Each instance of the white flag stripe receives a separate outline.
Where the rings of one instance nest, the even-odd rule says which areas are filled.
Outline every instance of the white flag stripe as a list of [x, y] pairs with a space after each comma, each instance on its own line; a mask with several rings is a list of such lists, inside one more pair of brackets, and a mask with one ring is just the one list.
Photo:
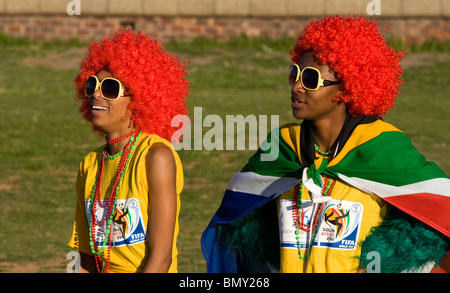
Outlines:
[[[397, 187], [392, 185], [377, 182], [356, 177], [348, 177], [342, 174], [338, 174], [339, 178], [345, 182], [361, 190], [370, 194], [375, 194], [382, 197], [386, 197], [419, 193], [431, 193], [443, 196], [450, 197], [450, 179], [446, 178], [437, 178]], [[292, 177], [282, 177], [263, 175], [258, 174], [254, 172], [241, 172], [234, 175], [227, 185], [227, 189], [231, 191], [241, 192], [253, 194], [265, 197], [271, 196], [275, 194], [279, 195], [294, 187], [300, 180]]]
[[430, 193], [443, 196], [450, 197], [450, 179], [446, 178], [437, 178], [401, 186], [397, 187], [392, 185], [380, 183], [373, 181], [368, 180], [355, 177], [348, 177], [342, 174], [338, 174], [339, 178], [351, 185], [359, 189], [371, 194], [375, 194], [381, 197], [388, 197], [408, 194], [425, 193]]
[[232, 177], [227, 186], [227, 190], [253, 194], [265, 197], [269, 197], [275, 194], [279, 195], [285, 192], [295, 186], [300, 180], [295, 178], [289, 177], [284, 177], [270, 176], [260, 175], [254, 172], [240, 172], [242, 173], [237, 173]]

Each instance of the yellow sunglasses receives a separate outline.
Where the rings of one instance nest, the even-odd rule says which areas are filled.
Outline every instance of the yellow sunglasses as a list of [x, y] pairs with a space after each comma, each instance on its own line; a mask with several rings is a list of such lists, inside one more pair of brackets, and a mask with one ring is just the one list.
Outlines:
[[289, 69], [289, 82], [292, 87], [300, 78], [302, 86], [307, 90], [316, 90], [320, 88], [320, 87], [324, 87], [342, 83], [339, 81], [334, 81], [326, 80], [322, 79], [320, 71], [316, 68], [312, 67], [306, 67], [301, 70], [297, 64], [292, 64]]
[[102, 97], [107, 100], [116, 100], [122, 96], [129, 96], [130, 92], [122, 87], [122, 83], [117, 79], [110, 77], [106, 77], [100, 82], [96, 75], [90, 75], [86, 81], [85, 86], [85, 95], [88, 97], [92, 97], [96, 90], [100, 88], [100, 92]]

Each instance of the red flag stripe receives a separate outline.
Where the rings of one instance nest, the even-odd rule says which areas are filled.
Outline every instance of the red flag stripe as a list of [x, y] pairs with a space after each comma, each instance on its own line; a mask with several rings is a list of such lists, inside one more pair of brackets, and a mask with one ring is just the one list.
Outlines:
[[384, 200], [405, 212], [427, 224], [448, 237], [450, 237], [450, 223], [449, 219], [450, 211], [450, 202], [449, 197], [430, 193], [415, 193], [413, 194], [407, 194], [396, 196], [384, 197]]

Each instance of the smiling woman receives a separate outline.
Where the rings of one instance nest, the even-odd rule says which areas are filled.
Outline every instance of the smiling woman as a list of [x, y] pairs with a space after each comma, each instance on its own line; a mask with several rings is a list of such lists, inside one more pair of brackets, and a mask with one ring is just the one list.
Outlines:
[[177, 272], [177, 251], [176, 242], [179, 230], [180, 195], [184, 180], [180, 158], [169, 141], [174, 130], [171, 126], [171, 117], [187, 113], [185, 103], [188, 91], [188, 82], [184, 79], [185, 71], [184, 64], [164, 50], [160, 43], [141, 33], [135, 34], [128, 30], [118, 32], [111, 38], [104, 39], [100, 44], [92, 43], [88, 56], [83, 61], [80, 73], [75, 80], [77, 95], [82, 102], [80, 109], [84, 118], [91, 122], [94, 130], [106, 138], [106, 144], [88, 154], [81, 162], [76, 184], [77, 200], [73, 233], [69, 245], [79, 251], [81, 256], [80, 271], [95, 272]]
[[[123, 87], [131, 92], [131, 97], [129, 109], [133, 115], [132, 119], [135, 126], [149, 133], [154, 133], [170, 141], [171, 136], [176, 130], [170, 126], [171, 118], [179, 114], [183, 115], [188, 112], [185, 104], [189, 89], [189, 82], [183, 77], [187, 73], [184, 68], [187, 64], [180, 61], [165, 50], [160, 42], [151, 40], [149, 36], [139, 33], [135, 36], [130, 30], [120, 31], [111, 38], [104, 39], [101, 44], [93, 43], [90, 48], [88, 56], [83, 60], [80, 73], [75, 80], [77, 96], [82, 102], [80, 110], [86, 120], [91, 121], [91, 106], [85, 92], [85, 85], [89, 77], [96, 74], [102, 69], [109, 72], [120, 82]], [[162, 121], [156, 124], [155, 121]]]
[[[105, 70], [101, 70], [95, 75], [90, 76], [86, 82], [85, 92], [91, 106], [91, 121], [94, 127], [107, 134], [107, 138], [115, 137], [119, 137], [124, 133], [128, 133], [132, 123], [131, 118], [132, 116], [128, 108], [130, 101], [129, 91], [124, 90], [119, 80], [112, 78], [112, 73]], [[110, 149], [111, 154], [116, 154], [118, 150]]]

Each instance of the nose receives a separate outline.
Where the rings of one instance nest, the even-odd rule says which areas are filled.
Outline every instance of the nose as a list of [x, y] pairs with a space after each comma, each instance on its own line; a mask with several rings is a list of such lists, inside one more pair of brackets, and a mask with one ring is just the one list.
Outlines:
[[91, 103], [95, 100], [101, 100], [102, 98], [101, 94], [99, 89], [97, 89], [92, 96], [88, 97], [89, 102]]
[[94, 92], [93, 97], [96, 99], [101, 99], [102, 97], [100, 87]]
[[304, 87], [302, 85], [300, 80], [298, 80], [292, 87], [292, 92], [299, 92], [304, 93], [306, 91]]

